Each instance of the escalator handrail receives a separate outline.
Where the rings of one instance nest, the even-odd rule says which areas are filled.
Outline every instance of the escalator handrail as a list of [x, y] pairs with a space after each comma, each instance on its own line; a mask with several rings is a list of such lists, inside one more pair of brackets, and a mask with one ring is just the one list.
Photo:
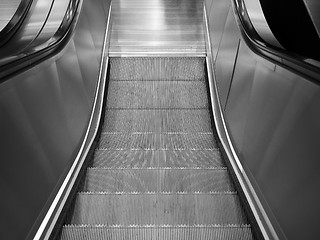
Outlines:
[[243, 37], [249, 48], [254, 52], [260, 56], [272, 62], [300, 75], [309, 80], [317, 84], [320, 84], [320, 62], [316, 60], [307, 58], [298, 54], [281, 49], [270, 44], [262, 39], [256, 31], [251, 21], [248, 13], [246, 8], [244, 0], [233, 0], [234, 4], [233, 3], [235, 14], [238, 18], [238, 24]]
[[19, 54], [19, 56], [15, 56], [9, 61], [3, 65], [0, 66], [0, 83], [7, 81], [15, 75], [27, 70], [31, 68], [35, 65], [51, 57], [61, 51], [68, 42], [72, 34], [76, 24], [76, 20], [79, 15], [83, 0], [70, 0], [66, 13], [61, 23], [59, 28], [49, 40], [41, 44], [25, 50], [23, 53]]
[[1, 47], [8, 42], [11, 38], [18, 30], [25, 19], [28, 13], [33, 2], [33, 0], [22, 0], [19, 5], [17, 9], [12, 17], [5, 27], [0, 31], [0, 47]]

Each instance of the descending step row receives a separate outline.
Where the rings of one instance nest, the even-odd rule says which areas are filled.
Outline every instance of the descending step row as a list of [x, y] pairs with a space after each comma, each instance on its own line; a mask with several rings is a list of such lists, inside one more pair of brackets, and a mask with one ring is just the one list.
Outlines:
[[97, 148], [106, 150], [119, 149], [148, 149], [152, 150], [165, 149], [217, 149], [217, 145], [215, 141], [213, 133], [190, 133], [192, 134], [184, 133], [162, 134], [148, 133], [102, 133], [100, 137], [99, 144]]
[[225, 167], [225, 164], [221, 157], [220, 151], [216, 150], [96, 150], [94, 155], [93, 162], [93, 167], [114, 168], [208, 168]]
[[140, 109], [136, 110], [128, 109], [107, 109], [105, 115], [104, 120], [105, 124], [103, 126], [102, 132], [147, 132], [152, 133], [159, 132], [163, 133], [200, 132], [212, 132], [212, 128], [210, 118], [210, 113], [208, 109], [174, 109], [169, 110], [163, 109], [150, 109], [146, 110]]
[[185, 108], [189, 109], [198, 108], [208, 108], [208, 103], [206, 83], [202, 81], [109, 81], [108, 87], [107, 104], [107, 108], [125, 109], [138, 108]]
[[[68, 217], [67, 225], [63, 227], [61, 238], [67, 240], [76, 239], [143, 240], [232, 239], [253, 239], [250, 225], [243, 209], [214, 135], [207, 90], [207, 82], [204, 58], [143, 58], [111, 58], [106, 106], [102, 129], [90, 166], [86, 171], [86, 176], [82, 180]], [[119, 32], [113, 28], [113, 36]]]
[[229, 225], [225, 226], [219, 225], [211, 225], [173, 226], [157, 226], [153, 225], [141, 226], [119, 226], [89, 225], [68, 225], [63, 228], [61, 240], [68, 240], [74, 239], [81, 240], [88, 240], [86, 239], [97, 240], [105, 239], [112, 240], [164, 240], [213, 240], [240, 240], [238, 239], [252, 240], [253, 238], [250, 225]]
[[184, 224], [189, 225], [206, 224], [204, 225], [219, 224], [223, 225], [234, 224], [248, 224], [247, 219], [243, 212], [237, 195], [233, 193], [213, 194], [133, 194], [127, 194], [89, 193], [78, 193], [72, 217], [70, 224], [94, 224], [117, 225], [179, 225]]
[[83, 192], [104, 192], [113, 193], [117, 192], [130, 193], [134, 192], [145, 193], [151, 192], [166, 193], [190, 193], [199, 192], [203, 193], [224, 192], [234, 192], [235, 190], [229, 176], [228, 172], [226, 168], [208, 169], [114, 169], [92, 168], [88, 168], [86, 176], [82, 189]]
[[[204, 58], [196, 58], [192, 57], [186, 58], [169, 57], [159, 58], [153, 58], [147, 57], [145, 58], [113, 58], [110, 62], [110, 75], [109, 79], [112, 81], [129, 81], [127, 80], [136, 81], [204, 81], [206, 78], [204, 69], [205, 65], [204, 62]], [[134, 34], [138, 34], [137, 30]], [[176, 30], [172, 32], [176, 34]], [[166, 32], [167, 34], [170, 32]]]

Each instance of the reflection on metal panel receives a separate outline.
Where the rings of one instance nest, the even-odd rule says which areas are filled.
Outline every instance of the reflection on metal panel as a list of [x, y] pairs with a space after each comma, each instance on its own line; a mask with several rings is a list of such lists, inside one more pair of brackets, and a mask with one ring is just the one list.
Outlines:
[[268, 24], [264, 15], [259, 1], [251, 0], [244, 0], [247, 11], [253, 26], [261, 38], [268, 43], [272, 45], [283, 49], [282, 45], [281, 45], [273, 34]]
[[[249, 49], [236, 28], [238, 24], [234, 21], [225, 20], [218, 29], [214, 20], [218, 21], [213, 11], [222, 13], [229, 11], [229, 6], [217, 3], [213, 0], [211, 10], [208, 15], [209, 27], [212, 49], [212, 56], [216, 56], [215, 69], [215, 74], [217, 82], [220, 87], [219, 92], [221, 102], [226, 104], [225, 115], [229, 132], [240, 159], [258, 193], [271, 220], [280, 224], [275, 226], [278, 234], [289, 239], [314, 239], [319, 238], [320, 234], [318, 223], [320, 195], [316, 189], [320, 182], [320, 176], [317, 172], [320, 168], [319, 155], [320, 129], [318, 124], [320, 120], [319, 108], [320, 104], [320, 87], [298, 75], [270, 62], [256, 55]], [[236, 57], [237, 48], [236, 42], [240, 41], [240, 47]], [[231, 62], [236, 58], [235, 67]], [[229, 76], [233, 76], [232, 81]]]
[[[231, 6], [230, 1], [220, 0], [216, 0], [218, 1], [214, 1], [214, 4], [212, 4], [210, 12], [207, 15], [210, 26], [209, 28], [209, 32], [211, 40], [211, 44], [212, 52], [213, 59], [215, 59], [218, 51], [221, 40], [224, 30], [227, 17], [229, 12], [230, 6]], [[208, 8], [209, 4], [209, 1], [206, 1], [206, 9], [210, 9]]]
[[90, 2], [84, 1], [81, 14], [73, 38], [59, 56], [49, 60], [11, 79], [0, 85], [0, 148], [2, 163], [0, 174], [2, 191], [0, 203], [0, 220], [2, 224], [1, 231], [1, 237], [5, 239], [25, 239], [32, 227], [44, 207], [50, 196], [55, 190], [60, 178], [72, 162], [82, 142], [83, 135], [86, 130], [92, 106], [95, 88], [98, 78], [103, 39], [105, 30], [106, 18], [105, 5], [109, 5], [108, 1], [95, 0]]
[[173, 53], [181, 53], [200, 54], [204, 55], [205, 51], [205, 47], [203, 35], [203, 16], [202, 1], [185, 0], [181, 1], [167, 0], [117, 0], [113, 2], [113, 16], [112, 31], [110, 49], [110, 54], [117, 55], [115, 54], [140, 53], [145, 54], [164, 53], [168, 54]]
[[22, 25], [17, 33], [10, 39], [9, 43], [0, 49], [0, 57], [3, 58], [7, 56], [13, 56], [18, 53], [32, 42], [37, 36], [40, 33], [43, 26], [49, 13], [52, 4], [52, 0], [40, 0], [38, 1], [34, 1]]
[[69, 1], [61, 0], [55, 0], [53, 3], [50, 13], [50, 14], [46, 20], [45, 24], [43, 28], [37, 37], [32, 43], [32, 45], [27, 47], [37, 46], [51, 38], [57, 31], [60, 26], [65, 15], [69, 4]]
[[228, 93], [232, 79], [233, 75], [233, 71], [236, 59], [237, 49], [240, 40], [234, 37], [238, 32], [237, 26], [234, 23], [235, 19], [234, 18], [233, 12], [230, 7], [226, 23], [226, 27], [221, 39], [221, 42], [217, 54], [215, 68], [215, 73], [217, 77], [217, 82], [219, 89], [220, 100], [223, 110], [225, 106], [228, 98]]
[[21, 1], [22, 0], [1, 0], [0, 3], [0, 31], [6, 26], [14, 15]]
[[[320, 166], [318, 159], [320, 154], [318, 143], [320, 139], [318, 123], [320, 116], [318, 109], [320, 102], [320, 87], [283, 70], [278, 73], [254, 60], [256, 66], [253, 70], [252, 65], [240, 64], [248, 61], [249, 56], [246, 47], [242, 46], [238, 64], [236, 68], [234, 83], [231, 89], [226, 115], [236, 145], [242, 157], [242, 161], [248, 166], [274, 213], [288, 239], [312, 238], [320, 235], [316, 225], [319, 212], [318, 203], [320, 199], [320, 194], [313, 188], [320, 182], [320, 178], [316, 171]], [[244, 76], [244, 72], [252, 72], [251, 78]]]
[[304, 3], [308, 11], [310, 17], [314, 25], [320, 39], [320, 2], [317, 0], [303, 0]]

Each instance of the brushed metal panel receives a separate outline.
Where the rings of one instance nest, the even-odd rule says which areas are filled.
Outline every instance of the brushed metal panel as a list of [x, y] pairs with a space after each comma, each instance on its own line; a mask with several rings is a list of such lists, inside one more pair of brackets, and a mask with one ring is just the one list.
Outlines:
[[6, 26], [14, 15], [21, 1], [22, 0], [1, 0], [0, 3], [0, 32]]
[[113, 20], [112, 33], [110, 47], [110, 54], [117, 55], [139, 52], [147, 54], [174, 52], [178, 54], [181, 53], [200, 53], [204, 54], [205, 48], [203, 30], [203, 24], [202, 1], [197, 1], [185, 0], [181, 1], [161, 0], [136, 0], [132, 1], [124, 0], [118, 0], [113, 2]]
[[[226, 119], [235, 142], [237, 142], [237, 148], [241, 156], [243, 144], [247, 144], [243, 140], [244, 133], [246, 124], [246, 119], [249, 109], [249, 105], [251, 90], [253, 82], [256, 63], [252, 56], [246, 52], [245, 45], [243, 42], [240, 42], [239, 55], [236, 64], [233, 81], [231, 86], [229, 98], [226, 104], [226, 108], [225, 112], [226, 116]], [[229, 106], [228, 105], [233, 104], [238, 107]]]
[[218, 51], [216, 56], [215, 71], [219, 93], [220, 101], [223, 109], [224, 109], [227, 101], [228, 95], [232, 80], [235, 63], [237, 57], [237, 53], [240, 41], [237, 37], [238, 33], [239, 35], [238, 27], [236, 24], [233, 12], [230, 7], [229, 11], [221, 41], [219, 48], [220, 50]]
[[[73, 38], [60, 54], [13, 78], [0, 85], [0, 151], [3, 164], [0, 170], [0, 185], [2, 189], [0, 204], [1, 237], [5, 239], [25, 239], [36, 220], [41, 214], [42, 210], [46, 211], [46, 203], [50, 204], [49, 194], [55, 194], [55, 189], [60, 184], [59, 180], [74, 159], [82, 140], [90, 114], [99, 68], [99, 64], [104, 36], [106, 20], [105, 5], [109, 5], [108, 1], [93, 0], [89, 2], [84, 0], [82, 11]], [[93, 14], [89, 19], [88, 14]]]
[[220, 48], [219, 47], [224, 30], [227, 19], [229, 12], [231, 9], [231, 5], [230, 1], [220, 0], [216, 0], [218, 1], [211, 1], [214, 2], [211, 7], [210, 13], [206, 16], [208, 17], [209, 33], [211, 41], [211, 46], [213, 59], [215, 59]]
[[22, 25], [17, 33], [13, 37], [5, 46], [0, 49], [0, 56], [3, 57], [9, 56], [13, 56], [17, 54], [34, 40], [41, 31], [46, 21], [47, 16], [49, 15], [51, 6], [52, 6], [53, 2], [52, 0], [39, 0], [33, 2], [31, 7]]
[[241, 44], [236, 68], [229, 98], [227, 103], [226, 116], [233, 139], [241, 160], [253, 176], [284, 233], [288, 239], [314, 238], [320, 236], [320, 232], [316, 226], [320, 210], [318, 203], [320, 199], [320, 194], [313, 189], [320, 183], [320, 177], [317, 173], [320, 166], [318, 159], [320, 155], [318, 144], [320, 140], [320, 130], [318, 124], [320, 117], [318, 109], [320, 102], [320, 90], [318, 86], [300, 77], [277, 66], [276, 71], [254, 57], [245, 44]]

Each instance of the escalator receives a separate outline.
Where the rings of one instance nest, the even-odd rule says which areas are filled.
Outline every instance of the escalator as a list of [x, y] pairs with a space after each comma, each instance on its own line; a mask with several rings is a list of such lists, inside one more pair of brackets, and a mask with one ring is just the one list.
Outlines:
[[67, 217], [66, 223], [62, 230], [61, 239], [253, 239], [252, 229], [218, 146], [209, 104], [205, 58], [190, 57], [132, 58], [111, 58], [104, 121], [98, 143], [84, 179], [80, 185], [74, 204]]
[[[224, 1], [163, 0], [159, 1], [135, 0], [102, 1], [98, 0], [42, 1], [31, 2], [46, 8], [47, 12], [31, 6], [25, 13], [32, 19], [41, 13], [45, 21], [38, 21], [37, 30], [25, 16], [20, 26], [32, 29], [30, 41], [24, 42], [23, 28], [13, 32], [14, 36], [0, 52], [0, 66], [0, 80], [1, 150], [3, 161], [0, 184], [3, 190], [1, 236], [7, 239], [250, 239], [294, 239], [311, 238], [318, 233], [316, 227], [320, 195], [314, 192], [313, 183], [319, 182], [318, 167], [319, 118], [319, 62], [267, 45], [255, 30], [242, 0]], [[298, 184], [305, 194], [297, 196]], [[305, 166], [295, 165], [303, 158]], [[304, 184], [307, 178], [313, 184]]]

